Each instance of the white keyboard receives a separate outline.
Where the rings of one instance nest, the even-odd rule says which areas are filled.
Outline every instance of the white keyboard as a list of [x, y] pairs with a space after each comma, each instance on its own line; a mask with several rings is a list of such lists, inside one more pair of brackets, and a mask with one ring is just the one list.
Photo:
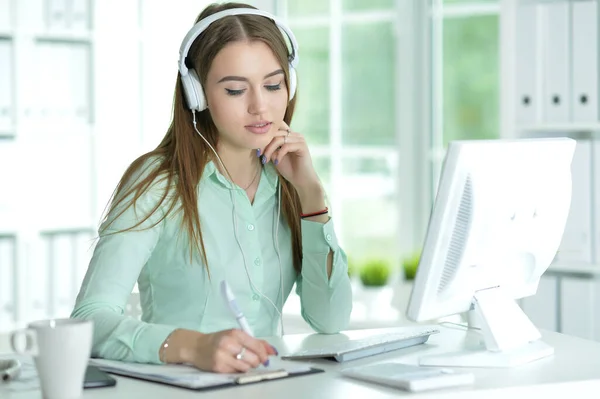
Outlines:
[[282, 359], [332, 358], [339, 362], [349, 361], [404, 348], [424, 343], [427, 341], [430, 335], [441, 332], [435, 328], [417, 328], [411, 327], [403, 331], [374, 335], [366, 338], [348, 341], [330, 345], [320, 348], [299, 351], [282, 356]]

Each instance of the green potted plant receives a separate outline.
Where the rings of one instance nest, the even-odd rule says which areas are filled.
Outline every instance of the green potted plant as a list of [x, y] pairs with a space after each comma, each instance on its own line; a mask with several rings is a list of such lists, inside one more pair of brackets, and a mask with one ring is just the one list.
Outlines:
[[387, 261], [378, 259], [368, 260], [360, 269], [359, 274], [360, 279], [362, 283], [365, 287], [380, 287], [386, 285], [390, 276], [390, 267]]
[[404, 276], [406, 281], [410, 281], [414, 280], [416, 275], [420, 259], [420, 252], [416, 252], [410, 256], [403, 259], [402, 263], [402, 267], [404, 272]]

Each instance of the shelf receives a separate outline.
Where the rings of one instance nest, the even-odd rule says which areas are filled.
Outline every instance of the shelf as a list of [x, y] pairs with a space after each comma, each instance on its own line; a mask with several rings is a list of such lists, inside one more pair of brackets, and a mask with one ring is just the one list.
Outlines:
[[16, 135], [12, 132], [10, 131], [6, 131], [2, 130], [1, 132], [0, 130], [0, 140], [12, 140], [14, 139]]
[[41, 33], [37, 32], [32, 35], [36, 41], [68, 42], [79, 43], [90, 43], [93, 39], [93, 35], [89, 32], [82, 31], [78, 32], [66, 31], [56, 31], [54, 32], [47, 32]]
[[544, 274], [544, 276], [548, 276], [565, 277], [583, 279], [596, 279], [600, 278], [600, 265], [586, 263], [576, 262], [571, 263], [567, 262], [558, 262], [552, 264]]
[[88, 224], [87, 226], [83, 225], [62, 226], [55, 228], [44, 228], [39, 231], [39, 234], [42, 236], [48, 237], [60, 235], [74, 235], [90, 233], [93, 235], [96, 234], [97, 228], [97, 224]]
[[591, 133], [600, 132], [600, 123], [569, 123], [565, 124], [551, 124], [529, 125], [517, 125], [516, 129], [520, 132], [531, 133], [572, 133], [570, 134]]
[[18, 130], [20, 137], [32, 137], [47, 136], [55, 134], [59, 134], [67, 136], [73, 136], [78, 137], [84, 135], [90, 135], [93, 133], [95, 126], [90, 123], [60, 123], [53, 121], [44, 121], [39, 119], [37, 120], [31, 120], [23, 122], [19, 125]]

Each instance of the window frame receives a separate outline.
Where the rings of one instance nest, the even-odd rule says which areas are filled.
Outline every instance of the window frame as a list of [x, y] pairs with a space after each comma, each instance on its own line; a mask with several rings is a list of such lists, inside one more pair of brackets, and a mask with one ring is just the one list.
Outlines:
[[[443, 63], [444, 52], [443, 43], [444, 21], [453, 18], [463, 18], [485, 16], [498, 16], [500, 29], [502, 29], [501, 10], [500, 0], [487, 3], [472, 1], [467, 3], [451, 4], [444, 4], [444, 0], [429, 0], [430, 5], [428, 18], [431, 26], [431, 35], [430, 50], [432, 54], [432, 73], [433, 87], [431, 116], [433, 120], [431, 135], [431, 144], [428, 156], [431, 160], [432, 164], [431, 188], [434, 196], [437, 190], [437, 186], [441, 172], [442, 163], [445, 153], [443, 133], [444, 119], [443, 111], [436, 114], [432, 111], [436, 109], [443, 110], [444, 87], [443, 72], [444, 74]], [[504, 130], [499, 126], [500, 136]], [[499, 39], [501, 42], [502, 32], [499, 32]], [[499, 72], [502, 76], [502, 67], [499, 67]], [[499, 108], [499, 116], [502, 116], [502, 112]]]
[[[474, 1], [456, 4], [444, 4], [442, 0], [396, 0], [394, 13], [384, 10], [342, 12], [342, 0], [330, 0], [329, 14], [291, 18], [287, 12], [288, 0], [270, 0], [272, 10], [292, 27], [328, 26], [330, 33], [329, 39], [330, 57], [330, 139], [327, 145], [312, 146], [311, 153], [323, 157], [329, 157], [331, 178], [331, 209], [343, 209], [343, 199], [335, 193], [342, 193], [342, 162], [346, 156], [396, 156], [397, 171], [395, 185], [399, 209], [396, 232], [400, 255], [411, 252], [420, 247], [425, 236], [430, 213], [435, 197], [444, 154], [443, 141], [443, 115], [434, 111], [443, 107], [443, 22], [448, 19], [492, 15], [501, 16], [501, 1], [487, 3]], [[342, 135], [341, 67], [343, 67], [341, 50], [343, 23], [358, 23], [363, 22], [394, 22], [397, 33], [396, 52], [398, 59], [396, 98], [396, 121], [397, 143], [394, 147], [344, 145]], [[344, 221], [336, 218], [336, 229], [343, 231]]]
[[[315, 156], [328, 157], [330, 166], [330, 198], [332, 211], [339, 215], [344, 205], [341, 196], [335, 194], [343, 192], [343, 162], [346, 157], [385, 157], [398, 167], [393, 182], [399, 208], [395, 239], [398, 244], [398, 254], [402, 256], [420, 247], [429, 215], [431, 194], [428, 183], [429, 165], [422, 154], [428, 154], [426, 135], [418, 135], [413, 132], [429, 131], [428, 90], [423, 90], [428, 84], [427, 64], [428, 60], [426, 48], [422, 45], [427, 41], [427, 13], [422, 1], [414, 0], [396, 0], [394, 11], [380, 10], [342, 12], [342, 0], [330, 0], [329, 14], [292, 18], [288, 14], [288, 0], [273, 0], [270, 9], [293, 29], [297, 27], [327, 26], [329, 30], [330, 67], [330, 107], [329, 144], [311, 146], [311, 153]], [[370, 23], [391, 21], [397, 34], [396, 47], [397, 66], [396, 109], [395, 127], [397, 138], [395, 146], [344, 145], [342, 135], [342, 29], [345, 23]], [[344, 231], [344, 220], [340, 217], [336, 222], [336, 230]]]

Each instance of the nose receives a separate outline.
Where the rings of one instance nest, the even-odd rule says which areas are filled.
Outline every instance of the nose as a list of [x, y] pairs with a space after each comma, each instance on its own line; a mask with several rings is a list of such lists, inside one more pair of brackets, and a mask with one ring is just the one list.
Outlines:
[[267, 109], [267, 103], [264, 94], [260, 89], [255, 89], [249, 97], [250, 101], [248, 105], [248, 113], [255, 115], [259, 115], [265, 113]]

